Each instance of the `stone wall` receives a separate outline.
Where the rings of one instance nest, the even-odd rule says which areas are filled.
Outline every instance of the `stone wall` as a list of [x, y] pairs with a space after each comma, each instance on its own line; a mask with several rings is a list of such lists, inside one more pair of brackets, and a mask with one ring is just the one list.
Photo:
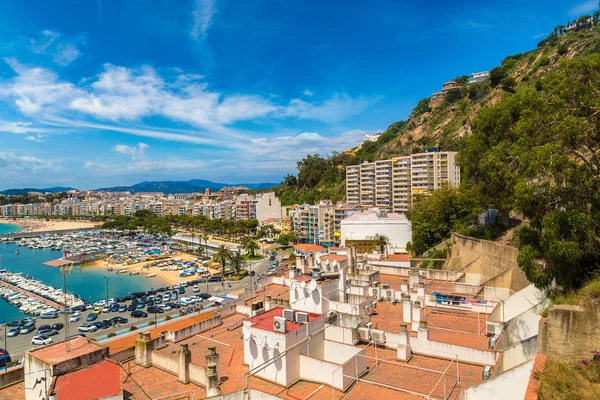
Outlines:
[[0, 373], [0, 388], [2, 388], [24, 380], [24, 367], [22, 366], [12, 368], [5, 372]]
[[576, 361], [592, 358], [592, 350], [600, 350], [600, 335], [599, 331], [600, 321], [600, 306], [592, 305], [585, 307], [573, 305], [557, 305], [550, 308], [547, 319], [540, 320], [538, 343], [538, 353], [545, 355], [549, 358], [559, 358], [566, 361]]

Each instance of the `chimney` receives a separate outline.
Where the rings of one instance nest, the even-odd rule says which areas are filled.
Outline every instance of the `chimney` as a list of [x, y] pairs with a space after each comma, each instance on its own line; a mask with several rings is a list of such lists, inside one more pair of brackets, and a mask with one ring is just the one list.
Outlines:
[[408, 330], [408, 324], [404, 322], [400, 323], [399, 342], [397, 349], [397, 358], [402, 361], [408, 362], [412, 356], [412, 352], [410, 344], [410, 333]]
[[217, 352], [216, 350], [216, 346], [212, 345], [214, 346], [209, 346], [207, 349], [207, 353], [205, 357], [206, 365], [211, 364], [209, 363], [214, 363], [216, 364], [217, 372], [220, 376], [220, 356]]
[[348, 265], [350, 268], [350, 273], [355, 275], [356, 271], [356, 267], [355, 265], [356, 261], [354, 257], [354, 245], [350, 245], [347, 250], [347, 253]]
[[415, 301], [412, 305], [412, 331], [417, 331], [419, 327], [419, 325], [421, 318], [421, 306], [419, 302]]
[[408, 282], [407, 280], [403, 280], [401, 283], [401, 292], [404, 293], [408, 293], [409, 289]]
[[267, 311], [271, 309], [272, 300], [272, 296], [271, 295], [267, 295], [265, 299], [265, 311]]
[[427, 325], [427, 321], [425, 320], [421, 320], [419, 324], [418, 333], [418, 338], [421, 345], [423, 343], [422, 342], [430, 340], [429, 339], [429, 329]]
[[417, 293], [418, 297], [424, 298], [425, 296], [425, 285], [423, 282], [419, 282], [417, 285]]
[[178, 364], [179, 368], [178, 381], [185, 384], [189, 383], [190, 379], [190, 375], [189, 366], [191, 362], [191, 353], [188, 348], [188, 344], [181, 344], [178, 354]]
[[294, 279], [297, 275], [297, 271], [295, 267], [293, 265], [289, 270], [289, 279]]
[[207, 364], [207, 389], [206, 387], [207, 396], [210, 397], [218, 395], [219, 377], [217, 370], [217, 366], [214, 362]]
[[403, 322], [407, 323], [411, 323], [412, 321], [412, 313], [410, 297], [402, 292], [401, 298], [403, 310]]
[[148, 367], [152, 365], [152, 352], [154, 348], [154, 341], [151, 340], [149, 332], [139, 332], [135, 344], [135, 363], [144, 367]]
[[412, 290], [414, 288], [417, 283], [419, 283], [420, 278], [419, 277], [418, 271], [414, 269], [410, 269], [408, 272], [409, 276], [409, 286]]

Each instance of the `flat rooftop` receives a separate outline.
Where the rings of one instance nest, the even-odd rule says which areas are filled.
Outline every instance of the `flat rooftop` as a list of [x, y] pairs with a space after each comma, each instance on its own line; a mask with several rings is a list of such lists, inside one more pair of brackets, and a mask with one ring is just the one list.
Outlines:
[[[283, 315], [284, 308], [280, 307], [270, 309], [270, 310], [245, 320], [252, 323], [252, 327], [265, 331], [271, 332], [275, 332], [273, 324], [275, 317], [282, 317]], [[303, 324], [299, 324], [288, 320], [286, 323], [287, 333], [295, 331], [303, 326]], [[315, 320], [322, 316], [321, 314], [310, 313], [306, 313], [310, 322]]]
[[27, 353], [51, 365], [55, 365], [71, 359], [80, 357], [92, 353], [107, 347], [104, 345], [90, 341], [86, 338], [79, 336], [77, 336], [70, 339], [58, 342], [39, 348], [27, 351]]
[[[462, 294], [452, 293], [452, 283], [454, 282], [449, 281], [437, 280], [433, 280], [421, 278], [419, 282], [425, 283], [425, 294], [430, 294], [436, 292], [464, 297], [468, 299], [473, 298], [473, 296]], [[399, 290], [401, 289], [401, 285], [404, 281], [408, 281], [408, 276], [389, 275], [385, 274], [380, 274], [380, 283], [389, 284], [392, 289]]]
[[[481, 350], [488, 350], [488, 338], [486, 335], [486, 314], [480, 314], [463, 311], [430, 307], [426, 307], [425, 309], [421, 309], [421, 319], [426, 320], [429, 328], [430, 339], [439, 342], [463, 346]], [[399, 303], [392, 304], [385, 302], [378, 302], [376, 308], [376, 314], [371, 316], [371, 320], [377, 328], [389, 332], [398, 332], [401, 322], [403, 322], [403, 306]], [[416, 332], [411, 332], [411, 335], [416, 336]]]
[[271, 284], [266, 287], [260, 290], [254, 291], [254, 296], [246, 301], [246, 305], [251, 305], [255, 301], [266, 301], [266, 296], [270, 296], [274, 300], [280, 298], [284, 300], [290, 300], [290, 288], [288, 287], [276, 284]]

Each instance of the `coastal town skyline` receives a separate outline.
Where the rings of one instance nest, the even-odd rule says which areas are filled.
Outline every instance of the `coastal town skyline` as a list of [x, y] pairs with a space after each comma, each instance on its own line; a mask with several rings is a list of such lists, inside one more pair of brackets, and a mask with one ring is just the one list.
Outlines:
[[[435, 91], [445, 80], [493, 67], [506, 55], [530, 49], [556, 22], [594, 9], [596, 2], [544, 2], [544, 16], [535, 15], [539, 2], [511, 2], [500, 7], [468, 2], [458, 6], [438, 2], [429, 10], [407, 3], [401, 10], [392, 2], [383, 2], [376, 8], [356, 3], [342, 9], [333, 5], [262, 2], [235, 6], [225, 1], [200, 0], [184, 2], [178, 7], [156, 4], [154, 8], [133, 1], [117, 4], [106, 2], [72, 4], [58, 1], [33, 8], [19, 3], [5, 3], [0, 25], [3, 59], [0, 63], [0, 160], [3, 188], [69, 186], [83, 189], [132, 184], [147, 180], [183, 180], [199, 178], [220, 182], [278, 182], [288, 173], [295, 173], [295, 164], [303, 155], [343, 150], [359, 145], [367, 134], [381, 132], [395, 120], [406, 118], [417, 101]], [[502, 28], [496, 21], [515, 14], [510, 31]]]

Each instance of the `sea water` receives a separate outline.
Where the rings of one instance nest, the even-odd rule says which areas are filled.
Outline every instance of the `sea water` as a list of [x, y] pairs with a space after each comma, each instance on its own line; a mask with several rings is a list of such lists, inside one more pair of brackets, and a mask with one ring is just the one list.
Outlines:
[[0, 223], [0, 234], [14, 233], [21, 230], [21, 229], [18, 225], [12, 224], [10, 224]]
[[[124, 296], [132, 292], [142, 291], [168, 285], [158, 277], [146, 278], [141, 275], [130, 276], [126, 274], [118, 274], [100, 268], [82, 267], [75, 265], [71, 274], [66, 275], [66, 282], [67, 291], [79, 295], [84, 301], [93, 302], [107, 298], [107, 280], [108, 282], [108, 297], [111, 298]], [[45, 262], [62, 257], [61, 251], [53, 251], [48, 248], [42, 249], [30, 249], [24, 246], [18, 246], [14, 243], [0, 243], [1, 268], [14, 273], [21, 272], [54, 287], [63, 288], [63, 278], [59, 268], [42, 265]], [[18, 308], [0, 299], [0, 322], [13, 320], [25, 317]], [[18, 248], [20, 254], [15, 254]]]

